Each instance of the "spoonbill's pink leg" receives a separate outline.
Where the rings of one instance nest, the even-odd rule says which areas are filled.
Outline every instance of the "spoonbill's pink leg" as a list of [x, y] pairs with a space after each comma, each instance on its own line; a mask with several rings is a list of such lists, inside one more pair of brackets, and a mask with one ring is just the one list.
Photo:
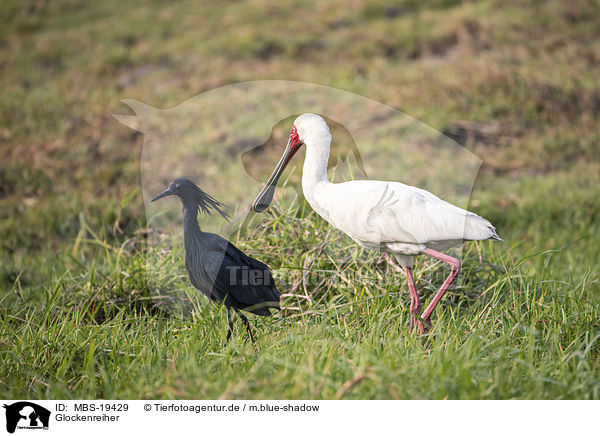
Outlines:
[[[460, 260], [437, 251], [432, 249], [426, 249], [424, 253], [451, 265], [451, 271], [450, 273], [434, 297], [421, 316], [421, 317], [427, 324], [431, 325], [430, 321], [430, 317], [432, 313], [446, 291], [455, 279], [460, 270], [461, 266]], [[420, 324], [417, 332], [422, 333], [424, 332]]]
[[[418, 325], [418, 330], [422, 330], [423, 328], [419, 319], [419, 315], [418, 315], [421, 310], [421, 303], [415, 287], [414, 281], [411, 268], [405, 266], [404, 271], [406, 275], [408, 284], [410, 297], [411, 301], [410, 308], [411, 318], [410, 322], [409, 333], [411, 333], [415, 326], [416, 321]], [[391, 257], [388, 253], [384, 253], [384, 257], [397, 272], [403, 272], [401, 268], [393, 261]]]
[[418, 326], [416, 330], [423, 330], [423, 327], [419, 318], [419, 313], [421, 310], [421, 303], [418, 295], [416, 289], [414, 282], [411, 268], [405, 266], [405, 271], [407, 279], [411, 300], [411, 304], [410, 308], [411, 318], [409, 330], [409, 333], [412, 333], [416, 322]]

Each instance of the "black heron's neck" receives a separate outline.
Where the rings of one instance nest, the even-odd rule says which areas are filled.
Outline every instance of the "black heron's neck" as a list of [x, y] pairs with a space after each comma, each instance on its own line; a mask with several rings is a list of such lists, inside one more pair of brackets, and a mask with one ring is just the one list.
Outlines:
[[197, 220], [198, 208], [198, 204], [188, 204], [184, 203], [182, 211], [183, 211], [184, 223], [184, 234], [187, 235], [199, 234], [202, 233]]
[[186, 267], [193, 283], [197, 286], [199, 283], [194, 281], [198, 279], [197, 274], [199, 272], [190, 265], [196, 265], [196, 266], [204, 264], [205, 253], [202, 242], [203, 234], [198, 224], [197, 218], [198, 212], [198, 205], [185, 202], [183, 207], [184, 225], [184, 247], [185, 251]]

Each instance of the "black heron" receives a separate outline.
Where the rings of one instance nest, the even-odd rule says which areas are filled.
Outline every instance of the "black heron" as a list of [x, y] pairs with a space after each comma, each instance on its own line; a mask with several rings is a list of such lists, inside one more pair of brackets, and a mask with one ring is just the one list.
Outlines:
[[223, 303], [227, 310], [228, 325], [227, 330], [227, 340], [231, 338], [233, 323], [232, 309], [238, 314], [245, 326], [253, 342], [254, 340], [248, 319], [239, 310], [244, 310], [257, 315], [264, 316], [271, 316], [270, 307], [279, 310], [280, 294], [274, 283], [270, 270], [265, 264], [246, 255], [230, 242], [218, 235], [202, 231], [198, 225], [197, 216], [199, 210], [211, 215], [211, 209], [215, 210], [227, 220], [227, 214], [222, 210], [223, 204], [213, 198], [189, 180], [184, 178], [177, 178], [171, 182], [167, 190], [150, 201], [152, 202], [170, 195], [175, 195], [179, 197], [183, 205], [185, 260], [187, 270], [191, 283], [211, 300]]

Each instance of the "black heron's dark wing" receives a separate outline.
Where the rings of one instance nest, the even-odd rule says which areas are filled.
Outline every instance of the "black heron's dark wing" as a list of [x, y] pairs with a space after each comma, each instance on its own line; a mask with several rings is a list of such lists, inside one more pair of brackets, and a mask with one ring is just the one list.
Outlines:
[[245, 254], [231, 243], [217, 235], [205, 233], [207, 247], [212, 255], [208, 256], [212, 265], [206, 265], [212, 272], [214, 278], [213, 295], [221, 300], [227, 297], [229, 303], [232, 307], [245, 310], [258, 315], [267, 316], [271, 314], [269, 308], [279, 309], [280, 295], [269, 269], [265, 264]]

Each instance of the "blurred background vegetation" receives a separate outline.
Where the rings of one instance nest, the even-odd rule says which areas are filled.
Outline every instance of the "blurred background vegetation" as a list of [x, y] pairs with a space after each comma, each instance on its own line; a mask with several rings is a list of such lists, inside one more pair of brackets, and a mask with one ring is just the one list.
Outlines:
[[[0, 188], [4, 286], [10, 285], [31, 254], [67, 243], [77, 234], [80, 210], [96, 225], [112, 226], [119, 213], [123, 232], [133, 232], [144, 211], [138, 195], [125, 211], [119, 211], [120, 201], [139, 186], [138, 161], [143, 138], [116, 122], [110, 115], [124, 111], [119, 99], [134, 98], [165, 109], [208, 89], [239, 81], [270, 78], [309, 81], [349, 90], [396, 107], [462, 142], [484, 160], [483, 172], [511, 180], [577, 168], [580, 184], [596, 183], [589, 176], [598, 172], [600, 132], [600, 47], [598, 2], [526, 2], [460, 1], [412, 2], [366, 3], [330, 2], [229, 2], [213, 5], [190, 2], [84, 2], [64, 0], [58, 1], [5, 1], [1, 7], [0, 56], [2, 93], [0, 108], [1, 159]], [[520, 200], [516, 198], [498, 198], [504, 208]]]
[[[347, 90], [395, 107], [453, 138], [484, 160], [469, 207], [490, 219], [507, 242], [504, 249], [517, 258], [533, 250], [559, 250], [555, 255], [533, 262], [531, 290], [550, 279], [584, 283], [585, 295], [596, 312], [600, 310], [598, 294], [600, 185], [600, 1], [498, 1], [492, 0], [378, 1], [247, 1], [210, 2], [31, 0], [4, 0], [0, 5], [0, 284], [2, 290], [3, 348], [14, 350], [12, 335], [19, 330], [17, 307], [28, 301], [34, 317], [36, 302], [60, 292], [84, 306], [99, 288], [110, 295], [117, 287], [140, 286], [132, 256], [129, 273], [111, 279], [90, 276], [89, 266], [126, 241], [132, 251], [145, 234], [145, 215], [140, 190], [139, 165], [143, 136], [119, 124], [110, 114], [124, 112], [120, 99], [133, 98], [166, 109], [206, 90], [235, 82], [262, 79], [284, 79], [317, 83]], [[30, 372], [20, 374], [22, 384], [12, 392], [24, 396], [39, 391]], [[135, 310], [141, 303], [137, 295], [127, 293], [112, 302], [130, 302]], [[82, 234], [98, 236], [96, 246], [81, 247]], [[590, 375], [598, 375], [598, 347], [590, 359]], [[116, 395], [125, 391], [89, 390], [82, 395]], [[8, 359], [1, 376], [14, 375], [13, 361]], [[314, 392], [300, 388], [288, 392], [310, 396]], [[598, 323], [587, 326], [597, 333]], [[59, 395], [69, 396], [66, 386]], [[81, 363], [90, 364], [82, 354]]]

